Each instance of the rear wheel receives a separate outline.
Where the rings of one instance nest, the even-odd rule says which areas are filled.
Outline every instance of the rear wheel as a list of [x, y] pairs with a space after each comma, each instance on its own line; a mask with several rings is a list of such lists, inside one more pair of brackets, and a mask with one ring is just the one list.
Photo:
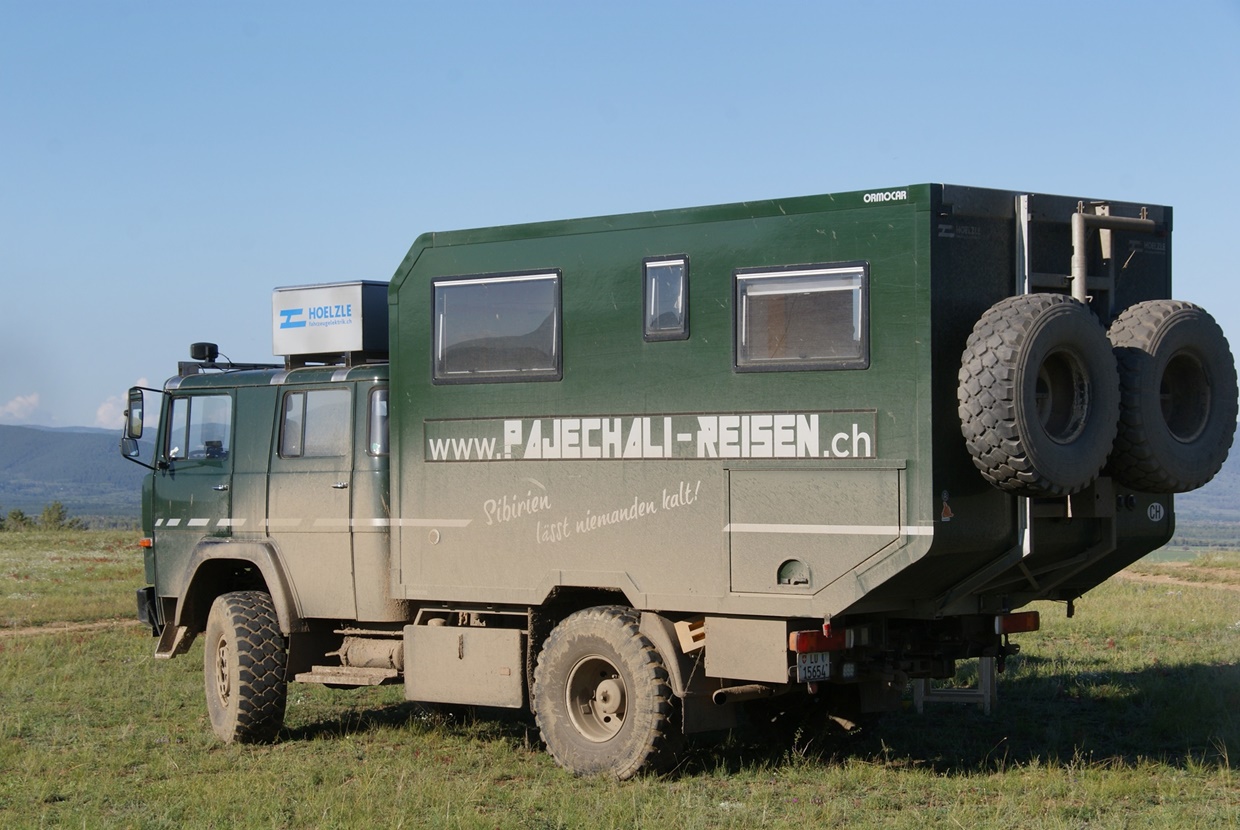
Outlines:
[[553, 630], [541, 652], [535, 672], [533, 708], [545, 745], [558, 764], [576, 774], [608, 774], [627, 780], [641, 770], [660, 767], [672, 760], [675, 729], [673, 722], [674, 699], [661, 656], [639, 629], [639, 618], [632, 609], [610, 606], [585, 609], [566, 618]]
[[1208, 313], [1192, 303], [1170, 300], [1140, 302], [1124, 311], [1113, 323], [1108, 334], [1120, 366], [1122, 398], [1120, 429], [1108, 470], [1120, 483], [1145, 492], [1175, 493], [1198, 489], [1214, 477], [1227, 457], [1234, 435], [1237, 413], [1237, 376], [1229, 345], [1220, 327]]
[[273, 740], [283, 723], [287, 694], [286, 668], [287, 649], [270, 596], [262, 591], [242, 591], [222, 595], [215, 600], [209, 614], [204, 645], [204, 680], [208, 712], [215, 734], [226, 742], [255, 743]]
[[1063, 294], [1028, 294], [1008, 298], [992, 306], [977, 322], [968, 340], [959, 375], [958, 398], [962, 430], [975, 465], [987, 480], [1000, 489], [1026, 496], [1061, 496], [1081, 491], [1092, 483], [1106, 462], [1118, 427], [1119, 383], [1115, 360], [1104, 330], [1085, 305]]

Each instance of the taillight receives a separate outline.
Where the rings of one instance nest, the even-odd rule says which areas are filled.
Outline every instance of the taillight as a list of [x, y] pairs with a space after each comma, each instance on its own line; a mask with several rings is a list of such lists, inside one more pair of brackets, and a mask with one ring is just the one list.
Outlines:
[[807, 653], [844, 650], [846, 643], [844, 630], [833, 631], [829, 623], [823, 625], [823, 630], [797, 631], [789, 633], [789, 650], [798, 653]]
[[1037, 631], [1040, 627], [1040, 617], [1038, 611], [1028, 611], [995, 616], [995, 633], [1001, 635]]

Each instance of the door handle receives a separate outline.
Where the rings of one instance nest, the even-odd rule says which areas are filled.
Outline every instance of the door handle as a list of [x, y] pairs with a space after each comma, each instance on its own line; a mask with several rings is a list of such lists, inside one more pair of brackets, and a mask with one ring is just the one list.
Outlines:
[[229, 484], [219, 484], [212, 487], [213, 490], [223, 492], [229, 490]]
[[337, 482], [331, 485], [333, 489], [343, 490], [348, 488], [349, 484], [346, 482]]

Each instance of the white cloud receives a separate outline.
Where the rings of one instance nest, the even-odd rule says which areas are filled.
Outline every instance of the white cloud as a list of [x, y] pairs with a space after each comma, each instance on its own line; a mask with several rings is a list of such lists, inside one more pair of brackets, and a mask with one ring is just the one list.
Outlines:
[[[95, 426], [110, 429], [123, 427], [124, 421], [124, 414], [128, 404], [127, 395], [115, 395], [108, 398], [99, 405], [96, 411]], [[134, 385], [139, 386], [150, 386], [147, 378], [139, 378]]]
[[98, 406], [96, 411], [95, 426], [109, 428], [116, 428], [122, 426], [126, 404], [125, 399], [120, 396], [111, 396]]
[[0, 408], [0, 419], [11, 419], [15, 421], [25, 421], [39, 408], [40, 394], [36, 392], [28, 395], [19, 395]]

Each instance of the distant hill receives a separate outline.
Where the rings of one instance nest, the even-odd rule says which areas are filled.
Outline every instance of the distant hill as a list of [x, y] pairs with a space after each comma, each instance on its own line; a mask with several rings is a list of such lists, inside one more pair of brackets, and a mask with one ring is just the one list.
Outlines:
[[1175, 497], [1176, 532], [1168, 547], [1218, 547], [1240, 550], [1240, 446], [1234, 446], [1220, 473], [1202, 489]]
[[87, 428], [63, 429], [0, 425], [0, 516], [17, 509], [36, 516], [52, 501], [61, 501], [71, 516], [105, 516], [137, 519], [140, 513], [140, 483], [145, 470], [121, 457], [118, 447], [120, 432]]
[[1178, 521], [1240, 522], [1240, 447], [1233, 447], [1228, 459], [1219, 474], [1208, 484], [1199, 490], [1176, 497], [1175, 505]]
[[[118, 451], [119, 431], [84, 428], [57, 428], [0, 425], [0, 516], [16, 508], [36, 516], [51, 501], [61, 501], [71, 516], [102, 516], [137, 520], [140, 514], [140, 483], [145, 469], [122, 458]], [[1240, 447], [1234, 449], [1219, 475], [1203, 489], [1176, 497], [1177, 536], [1172, 544], [1240, 546]]]

